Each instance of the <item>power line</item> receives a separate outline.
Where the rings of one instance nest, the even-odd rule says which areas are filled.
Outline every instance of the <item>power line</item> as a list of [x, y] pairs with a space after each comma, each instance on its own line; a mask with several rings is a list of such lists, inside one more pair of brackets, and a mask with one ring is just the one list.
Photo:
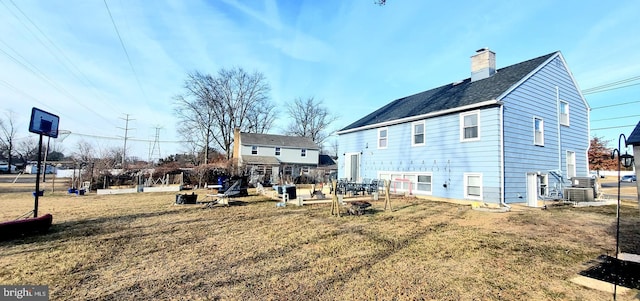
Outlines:
[[609, 105], [604, 106], [596, 107], [591, 108], [591, 110], [593, 110], [605, 108], [619, 106], [631, 104], [640, 103], [640, 99], [639, 101], [634, 101], [622, 103]]
[[591, 131], [598, 130], [612, 129], [619, 128], [633, 127], [636, 126], [632, 124], [632, 125], [613, 126], [611, 127], [594, 128], [591, 129]]
[[621, 119], [625, 118], [640, 117], [640, 115], [629, 115], [627, 116], [623, 116], [608, 118], [593, 120], [590, 121], [592, 122], [605, 121]]
[[8, 88], [13, 90], [17, 93], [21, 94], [26, 97], [29, 98], [34, 101], [47, 108], [48, 109], [53, 111], [54, 109], [41, 101], [14, 86], [7, 82], [1, 79], [0, 78], [0, 83]]
[[[93, 88], [92, 91], [95, 96], [101, 99], [106, 103], [111, 103], [96, 93], [97, 89], [93, 83], [73, 62], [60, 47], [57, 46], [48, 36], [13, 0], [8, 0], [21, 14], [40, 34], [58, 53], [56, 54], [51, 48], [47, 46], [37, 34], [32, 31], [30, 27], [22, 21], [20, 17], [10, 10], [8, 6], [4, 3], [3, 3], [14, 17], [22, 24], [24, 28], [28, 30], [38, 41], [66, 70], [80, 81], [87, 83]], [[67, 63], [66, 64], [58, 55], [59, 54], [65, 59]], [[68, 64], [75, 69], [75, 72], [66, 65]], [[113, 104], [106, 107], [114, 108]], [[28, 61], [24, 57], [23, 60]]]
[[[611, 90], [606, 88], [608, 88], [616, 86], [630, 82], [638, 80], [640, 80], [640, 76], [635, 76], [633, 77], [632, 77], [601, 85], [594, 87], [582, 90], [582, 94], [586, 94], [602, 92], [604, 91], [599, 91], [597, 90], [607, 89], [606, 91]], [[638, 84], [634, 84], [632, 85], [636, 85]]]
[[[62, 94], [66, 96], [72, 100], [76, 103], [110, 123], [112, 122], [88, 106], [84, 104], [72, 94], [63, 87], [59, 85], [52, 80], [43, 72], [36, 67], [29, 63], [24, 63], [7, 52], [0, 48], [0, 52], [6, 56], [11, 60], [25, 69], [48, 84]], [[6, 46], [11, 50], [21, 57], [14, 49], [2, 42]], [[28, 64], [34, 67], [33, 68], [27, 65]]]
[[123, 50], [125, 54], [129, 65], [133, 73], [136, 80], [138, 86], [146, 102], [148, 103], [148, 99], [139, 79], [139, 77], [132, 63], [128, 52], [122, 39], [119, 31], [106, 0], [103, 0], [104, 3], [114, 28]]
[[634, 84], [627, 85], [625, 86], [615, 87], [607, 89], [600, 90], [589, 92], [583, 92], [583, 95], [587, 95], [592, 94], [604, 92], [614, 90], [625, 88], [633, 86], [640, 85], [640, 83], [636, 83]]
[[[76, 136], [92, 138], [108, 140], [120, 141], [124, 138], [122, 137], [116, 137], [99, 135], [91, 134], [86, 134], [73, 132], [69, 135], [74, 135]], [[160, 143], [188, 143], [192, 141], [172, 140], [159, 140], [156, 142]], [[126, 139], [129, 141], [140, 142], [147, 142], [151, 143], [156, 141], [155, 140], [147, 139], [131, 138]]]

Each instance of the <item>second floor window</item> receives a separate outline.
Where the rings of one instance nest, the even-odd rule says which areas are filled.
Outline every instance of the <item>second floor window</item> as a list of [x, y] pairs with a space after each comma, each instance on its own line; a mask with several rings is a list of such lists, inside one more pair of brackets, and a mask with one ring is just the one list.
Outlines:
[[479, 112], [471, 112], [469, 113], [463, 113], [460, 115], [461, 121], [460, 119], [461, 141], [468, 141], [477, 140], [480, 138], [479, 121]]
[[258, 146], [252, 146], [251, 153], [253, 155], [257, 155], [258, 153]]
[[412, 124], [412, 145], [415, 146], [420, 145], [424, 145], [425, 143], [425, 125], [424, 121], [420, 122], [417, 122]]
[[568, 102], [562, 101], [560, 101], [560, 124], [562, 125], [569, 126], [569, 106]]
[[544, 124], [542, 119], [540, 118], [534, 118], [534, 143], [535, 145], [544, 146]]
[[378, 130], [378, 148], [382, 149], [387, 148], [387, 128], [383, 128]]
[[302, 157], [306, 157], [306, 149], [301, 149], [301, 155]]
[[281, 154], [281, 149], [280, 147], [276, 147], [275, 150], [275, 155], [278, 156]]

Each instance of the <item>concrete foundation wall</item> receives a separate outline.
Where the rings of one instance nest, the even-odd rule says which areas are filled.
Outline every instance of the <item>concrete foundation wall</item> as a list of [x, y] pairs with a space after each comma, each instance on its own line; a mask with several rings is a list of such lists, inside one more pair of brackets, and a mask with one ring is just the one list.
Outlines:
[[143, 188], [143, 192], [169, 192], [180, 191], [182, 190], [182, 186], [160, 186], [156, 187], [145, 187]]
[[137, 193], [137, 188], [129, 188], [125, 189], [97, 189], [97, 194], [100, 195], [116, 194], [120, 194]]

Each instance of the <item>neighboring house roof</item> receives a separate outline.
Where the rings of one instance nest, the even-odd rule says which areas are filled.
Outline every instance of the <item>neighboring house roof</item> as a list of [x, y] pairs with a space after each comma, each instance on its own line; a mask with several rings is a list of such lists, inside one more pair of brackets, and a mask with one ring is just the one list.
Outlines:
[[248, 155], [244, 155], [246, 156], [242, 156], [243, 162], [243, 164], [254, 165], [279, 165], [280, 161], [275, 157], [271, 156], [266, 156]]
[[324, 167], [333, 168], [337, 169], [337, 164], [335, 160], [330, 156], [328, 155], [320, 154], [319, 157], [319, 161], [318, 166], [320, 167]]
[[267, 146], [278, 147], [291, 147], [295, 148], [316, 149], [320, 149], [318, 145], [309, 138], [305, 137], [265, 134], [245, 133], [241, 133], [241, 144], [244, 145]]
[[399, 99], [395, 100], [379, 109], [342, 129], [338, 132], [348, 131], [400, 119], [468, 106], [491, 100], [496, 100], [515, 85], [541, 65], [559, 52], [555, 52], [500, 69], [490, 77], [472, 82], [470, 78]]
[[626, 140], [626, 145], [640, 145], [640, 121], [636, 126], [632, 132]]

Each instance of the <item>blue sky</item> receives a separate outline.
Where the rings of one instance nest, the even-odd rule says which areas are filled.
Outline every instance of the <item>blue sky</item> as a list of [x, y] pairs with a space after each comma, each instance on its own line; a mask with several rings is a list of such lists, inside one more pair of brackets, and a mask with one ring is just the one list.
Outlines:
[[[37, 107], [60, 116], [60, 129], [71, 131], [71, 135], [58, 143], [65, 153], [74, 152], [79, 139], [94, 144], [97, 154], [110, 148], [122, 147], [126, 113], [131, 118], [127, 153], [146, 160], [158, 126], [161, 157], [186, 150], [177, 141], [182, 139], [176, 132], [172, 98], [179, 93], [187, 72], [197, 71], [214, 74], [221, 68], [239, 67], [263, 73], [271, 86], [271, 98], [278, 106], [280, 119], [272, 133], [279, 133], [287, 121], [285, 104], [298, 97], [321, 99], [331, 112], [339, 116], [332, 129], [337, 130], [395, 99], [470, 77], [470, 57], [477, 49], [488, 47], [496, 52], [497, 68], [504, 67], [558, 50], [562, 52], [579, 86], [583, 90], [626, 79], [632, 80], [609, 91], [584, 95], [591, 107], [592, 134], [611, 141], [610, 146], [617, 146], [619, 133], [629, 134], [640, 118], [640, 1], [460, 1], [456, 2], [391, 0], [384, 6], [375, 5], [373, 0], [351, 1], [168, 1], [162, 0], [136, 1], [108, 0], [48, 1], [0, 0], [0, 111], [12, 110], [18, 122], [18, 139], [37, 136], [27, 131], [31, 108]], [[116, 25], [124, 46], [120, 42], [111, 17]]]

